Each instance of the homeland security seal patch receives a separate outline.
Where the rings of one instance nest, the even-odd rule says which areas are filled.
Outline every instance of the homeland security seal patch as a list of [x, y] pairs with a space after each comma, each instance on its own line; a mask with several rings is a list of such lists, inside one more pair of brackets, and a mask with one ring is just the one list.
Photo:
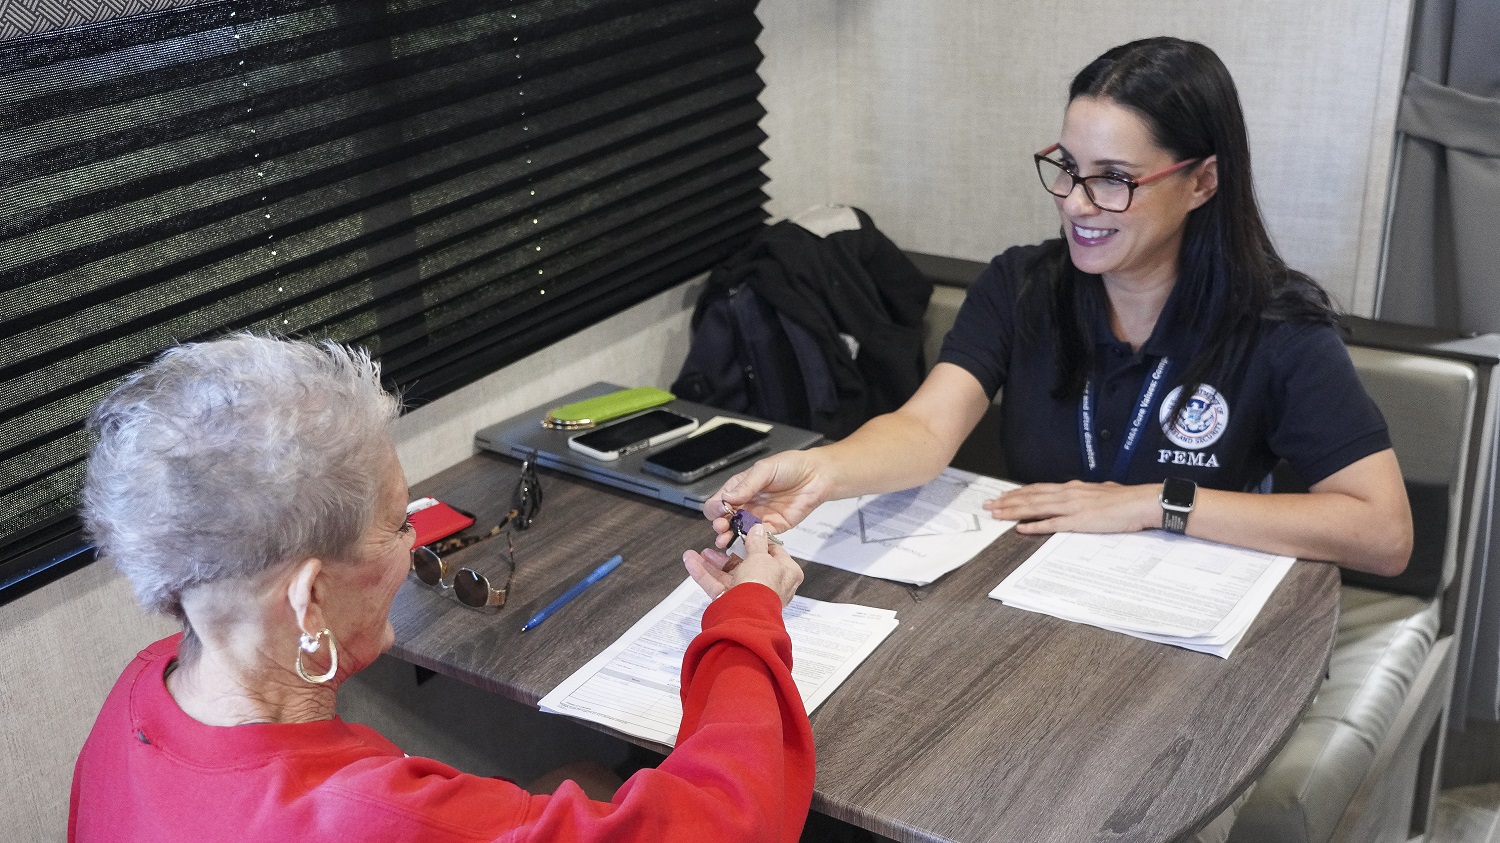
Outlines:
[[1159, 421], [1167, 438], [1180, 447], [1197, 450], [1205, 448], [1216, 442], [1227, 428], [1229, 417], [1229, 407], [1223, 396], [1210, 385], [1200, 383], [1191, 398], [1187, 400], [1175, 419], [1169, 420], [1168, 415], [1177, 402], [1183, 386], [1175, 387], [1160, 404]]

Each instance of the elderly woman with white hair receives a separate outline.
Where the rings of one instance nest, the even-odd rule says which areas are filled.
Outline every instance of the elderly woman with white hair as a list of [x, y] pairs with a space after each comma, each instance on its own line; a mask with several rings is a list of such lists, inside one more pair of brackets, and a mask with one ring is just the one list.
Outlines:
[[410, 567], [414, 532], [406, 517], [408, 493], [389, 429], [399, 410], [370, 358], [348, 348], [245, 336], [175, 348], [115, 389], [90, 419], [99, 439], [89, 463], [81, 514], [100, 551], [126, 574], [144, 607], [176, 616], [185, 631], [149, 646], [128, 666], [105, 703], [75, 769], [69, 827], [70, 841], [187, 840], [426, 840], [794, 841], [799, 837], [812, 793], [813, 747], [808, 721], [789, 670], [791, 651], [780, 613], [801, 582], [801, 569], [759, 529], [750, 535], [746, 560], [724, 572], [727, 557], [713, 549], [682, 554], [690, 574], [714, 596], [683, 664], [684, 720], [676, 748], [658, 768], [639, 771], [606, 802], [592, 801], [571, 781], [549, 795], [534, 795], [507, 781], [467, 775], [435, 761], [408, 756], [370, 729], [343, 721], [334, 713], [337, 687], [394, 643], [388, 610]]

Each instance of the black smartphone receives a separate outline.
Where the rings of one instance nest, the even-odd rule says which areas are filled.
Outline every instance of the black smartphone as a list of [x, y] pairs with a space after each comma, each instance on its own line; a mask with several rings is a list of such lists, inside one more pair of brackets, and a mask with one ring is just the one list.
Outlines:
[[698, 420], [662, 409], [656, 409], [612, 423], [598, 429], [577, 434], [568, 439], [568, 447], [599, 460], [612, 461], [622, 456], [687, 434], [697, 428]]
[[740, 424], [724, 423], [646, 458], [643, 464], [645, 470], [682, 483], [690, 483], [765, 449], [768, 444], [769, 434]]

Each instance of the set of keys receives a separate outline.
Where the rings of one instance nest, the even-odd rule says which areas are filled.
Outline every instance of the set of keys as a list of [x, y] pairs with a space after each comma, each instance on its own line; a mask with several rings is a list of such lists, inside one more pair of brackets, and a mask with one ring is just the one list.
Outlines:
[[[742, 560], [748, 555], [745, 545], [745, 539], [751, 529], [758, 524], [763, 524], [762, 519], [745, 509], [735, 509], [721, 500], [725, 515], [729, 515], [729, 526], [734, 539], [726, 549], [727, 553], [737, 556]], [[777, 545], [784, 544], [766, 527], [766, 534], [769, 541]], [[729, 571], [737, 563], [732, 561], [724, 570]]]

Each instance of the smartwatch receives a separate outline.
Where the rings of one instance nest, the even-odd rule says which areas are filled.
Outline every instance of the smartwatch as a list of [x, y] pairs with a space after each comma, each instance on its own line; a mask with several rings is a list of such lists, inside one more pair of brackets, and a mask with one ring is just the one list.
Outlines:
[[1185, 532], [1188, 516], [1194, 506], [1197, 487], [1195, 481], [1179, 478], [1167, 478], [1163, 483], [1159, 499], [1162, 510], [1162, 529], [1181, 535]]

